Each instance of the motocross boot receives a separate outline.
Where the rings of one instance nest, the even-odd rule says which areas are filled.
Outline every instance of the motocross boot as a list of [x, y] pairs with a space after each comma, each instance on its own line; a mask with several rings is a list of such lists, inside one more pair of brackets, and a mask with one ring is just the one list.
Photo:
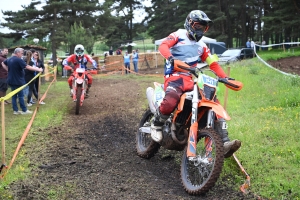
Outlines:
[[227, 126], [226, 121], [222, 118], [221, 118], [217, 120], [215, 126], [216, 124], [216, 129], [219, 134], [221, 137], [223, 142], [224, 148], [224, 157], [227, 158], [232, 156], [234, 152], [235, 152], [239, 149], [241, 145], [241, 141], [237, 140], [230, 141], [229, 137], [228, 136]]
[[70, 89], [70, 97], [73, 97], [73, 90], [71, 86]]
[[162, 127], [169, 116], [161, 114], [158, 108], [155, 114], [154, 113], [154, 117], [151, 122], [151, 136], [153, 140], [157, 142], [161, 142], [162, 138], [163, 138], [162, 131]]
[[86, 99], [89, 95], [89, 91], [91, 86], [91, 84], [88, 84], [88, 88], [87, 88], [85, 96], [86, 96]]

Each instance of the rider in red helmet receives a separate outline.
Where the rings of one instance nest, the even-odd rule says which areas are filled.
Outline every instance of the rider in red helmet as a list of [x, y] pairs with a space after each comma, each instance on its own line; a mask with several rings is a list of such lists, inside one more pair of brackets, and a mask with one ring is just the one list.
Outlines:
[[[192, 67], [196, 67], [198, 62], [199, 56], [202, 61], [207, 63], [209, 66], [219, 77], [224, 78], [227, 76], [218, 63], [218, 59], [215, 55], [211, 55], [210, 50], [204, 42], [200, 40], [203, 36], [205, 32], [207, 32], [212, 22], [204, 12], [199, 10], [193, 10], [188, 14], [184, 25], [185, 29], [180, 29], [172, 33], [164, 39], [158, 49], [162, 56], [166, 58], [165, 71], [165, 81], [164, 86], [165, 92], [165, 96], [151, 123], [151, 135], [153, 135], [153, 139], [159, 143], [162, 139], [162, 126], [169, 116], [174, 111], [180, 100], [180, 97], [184, 92], [193, 90], [193, 83], [192, 76], [189, 72], [174, 68], [174, 60], [178, 59], [185, 62]], [[237, 140], [229, 141], [226, 122], [223, 118], [219, 118], [218, 121], [222, 127], [220, 133], [222, 139], [224, 144], [224, 156], [229, 157], [240, 148], [241, 142]]]
[[[70, 56], [63, 60], [62, 65], [64, 66], [69, 64], [67, 63], [72, 63], [74, 66], [74, 71], [78, 68], [87, 68], [86, 66], [87, 62], [90, 62], [93, 66], [94, 69], [97, 69], [97, 62], [90, 57], [89, 55], [85, 54], [84, 53], [84, 46], [80, 44], [79, 44], [75, 46], [74, 50], [74, 54], [70, 55]], [[88, 81], [88, 87], [86, 93], [87, 96], [90, 88], [92, 84], [92, 77], [86, 70], [86, 74]], [[72, 83], [74, 76], [73, 74], [69, 77], [68, 81], [70, 89], [72, 90]]]

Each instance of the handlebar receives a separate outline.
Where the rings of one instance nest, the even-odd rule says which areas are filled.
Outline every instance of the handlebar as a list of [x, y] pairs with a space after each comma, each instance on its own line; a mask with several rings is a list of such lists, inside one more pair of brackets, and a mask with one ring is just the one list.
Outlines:
[[[234, 80], [236, 79], [230, 78], [222, 78], [218, 77], [216, 73], [214, 71], [210, 70], [212, 72], [217, 76], [218, 82], [220, 82], [224, 84], [229, 88], [233, 90], [238, 91], [242, 89], [243, 85], [241, 82], [237, 81]], [[186, 63], [182, 61], [178, 60], [174, 60], [174, 66], [175, 66], [181, 69], [188, 71], [196, 77], [198, 78], [198, 74], [199, 72], [203, 74], [203, 71], [199, 68], [197, 67], [193, 68], [191, 67]]]

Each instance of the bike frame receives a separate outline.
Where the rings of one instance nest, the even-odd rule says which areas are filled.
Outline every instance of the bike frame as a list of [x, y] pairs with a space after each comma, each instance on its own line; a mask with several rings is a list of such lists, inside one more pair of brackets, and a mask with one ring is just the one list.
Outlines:
[[80, 99], [80, 107], [81, 105], [82, 107], [85, 96], [86, 90], [86, 80], [85, 69], [81, 68], [77, 68], [74, 74], [73, 85], [73, 95], [72, 97], [74, 102], [77, 101], [77, 89], [80, 84], [82, 87], [82, 91]]

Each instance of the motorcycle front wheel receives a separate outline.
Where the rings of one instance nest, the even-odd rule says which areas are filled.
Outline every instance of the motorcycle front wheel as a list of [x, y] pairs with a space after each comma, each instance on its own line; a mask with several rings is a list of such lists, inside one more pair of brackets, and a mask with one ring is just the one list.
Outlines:
[[223, 143], [221, 139], [217, 133], [212, 129], [202, 129], [198, 131], [198, 138], [196, 150], [196, 156], [191, 158], [187, 158], [187, 147], [185, 148], [182, 159], [181, 168], [181, 175], [182, 183], [187, 193], [192, 195], [196, 195], [203, 194], [209, 191], [215, 184], [222, 170], [223, 165], [224, 161], [223, 148]]
[[[143, 115], [143, 116], [139, 124], [139, 126], [138, 130], [136, 134], [136, 144], [137, 154], [141, 157], [150, 159], [148, 158], [150, 158], [154, 156], [158, 151], [161, 145], [152, 140], [150, 132], [151, 121], [150, 123], [151, 118], [155, 115], [150, 111], [152, 110], [148, 109]], [[145, 131], [146, 132], [143, 132], [143, 128]]]
[[83, 86], [79, 85], [77, 86], [76, 97], [76, 105], [75, 114], [78, 115], [79, 114], [80, 104], [81, 102], [79, 101], [81, 101], [82, 87]]

